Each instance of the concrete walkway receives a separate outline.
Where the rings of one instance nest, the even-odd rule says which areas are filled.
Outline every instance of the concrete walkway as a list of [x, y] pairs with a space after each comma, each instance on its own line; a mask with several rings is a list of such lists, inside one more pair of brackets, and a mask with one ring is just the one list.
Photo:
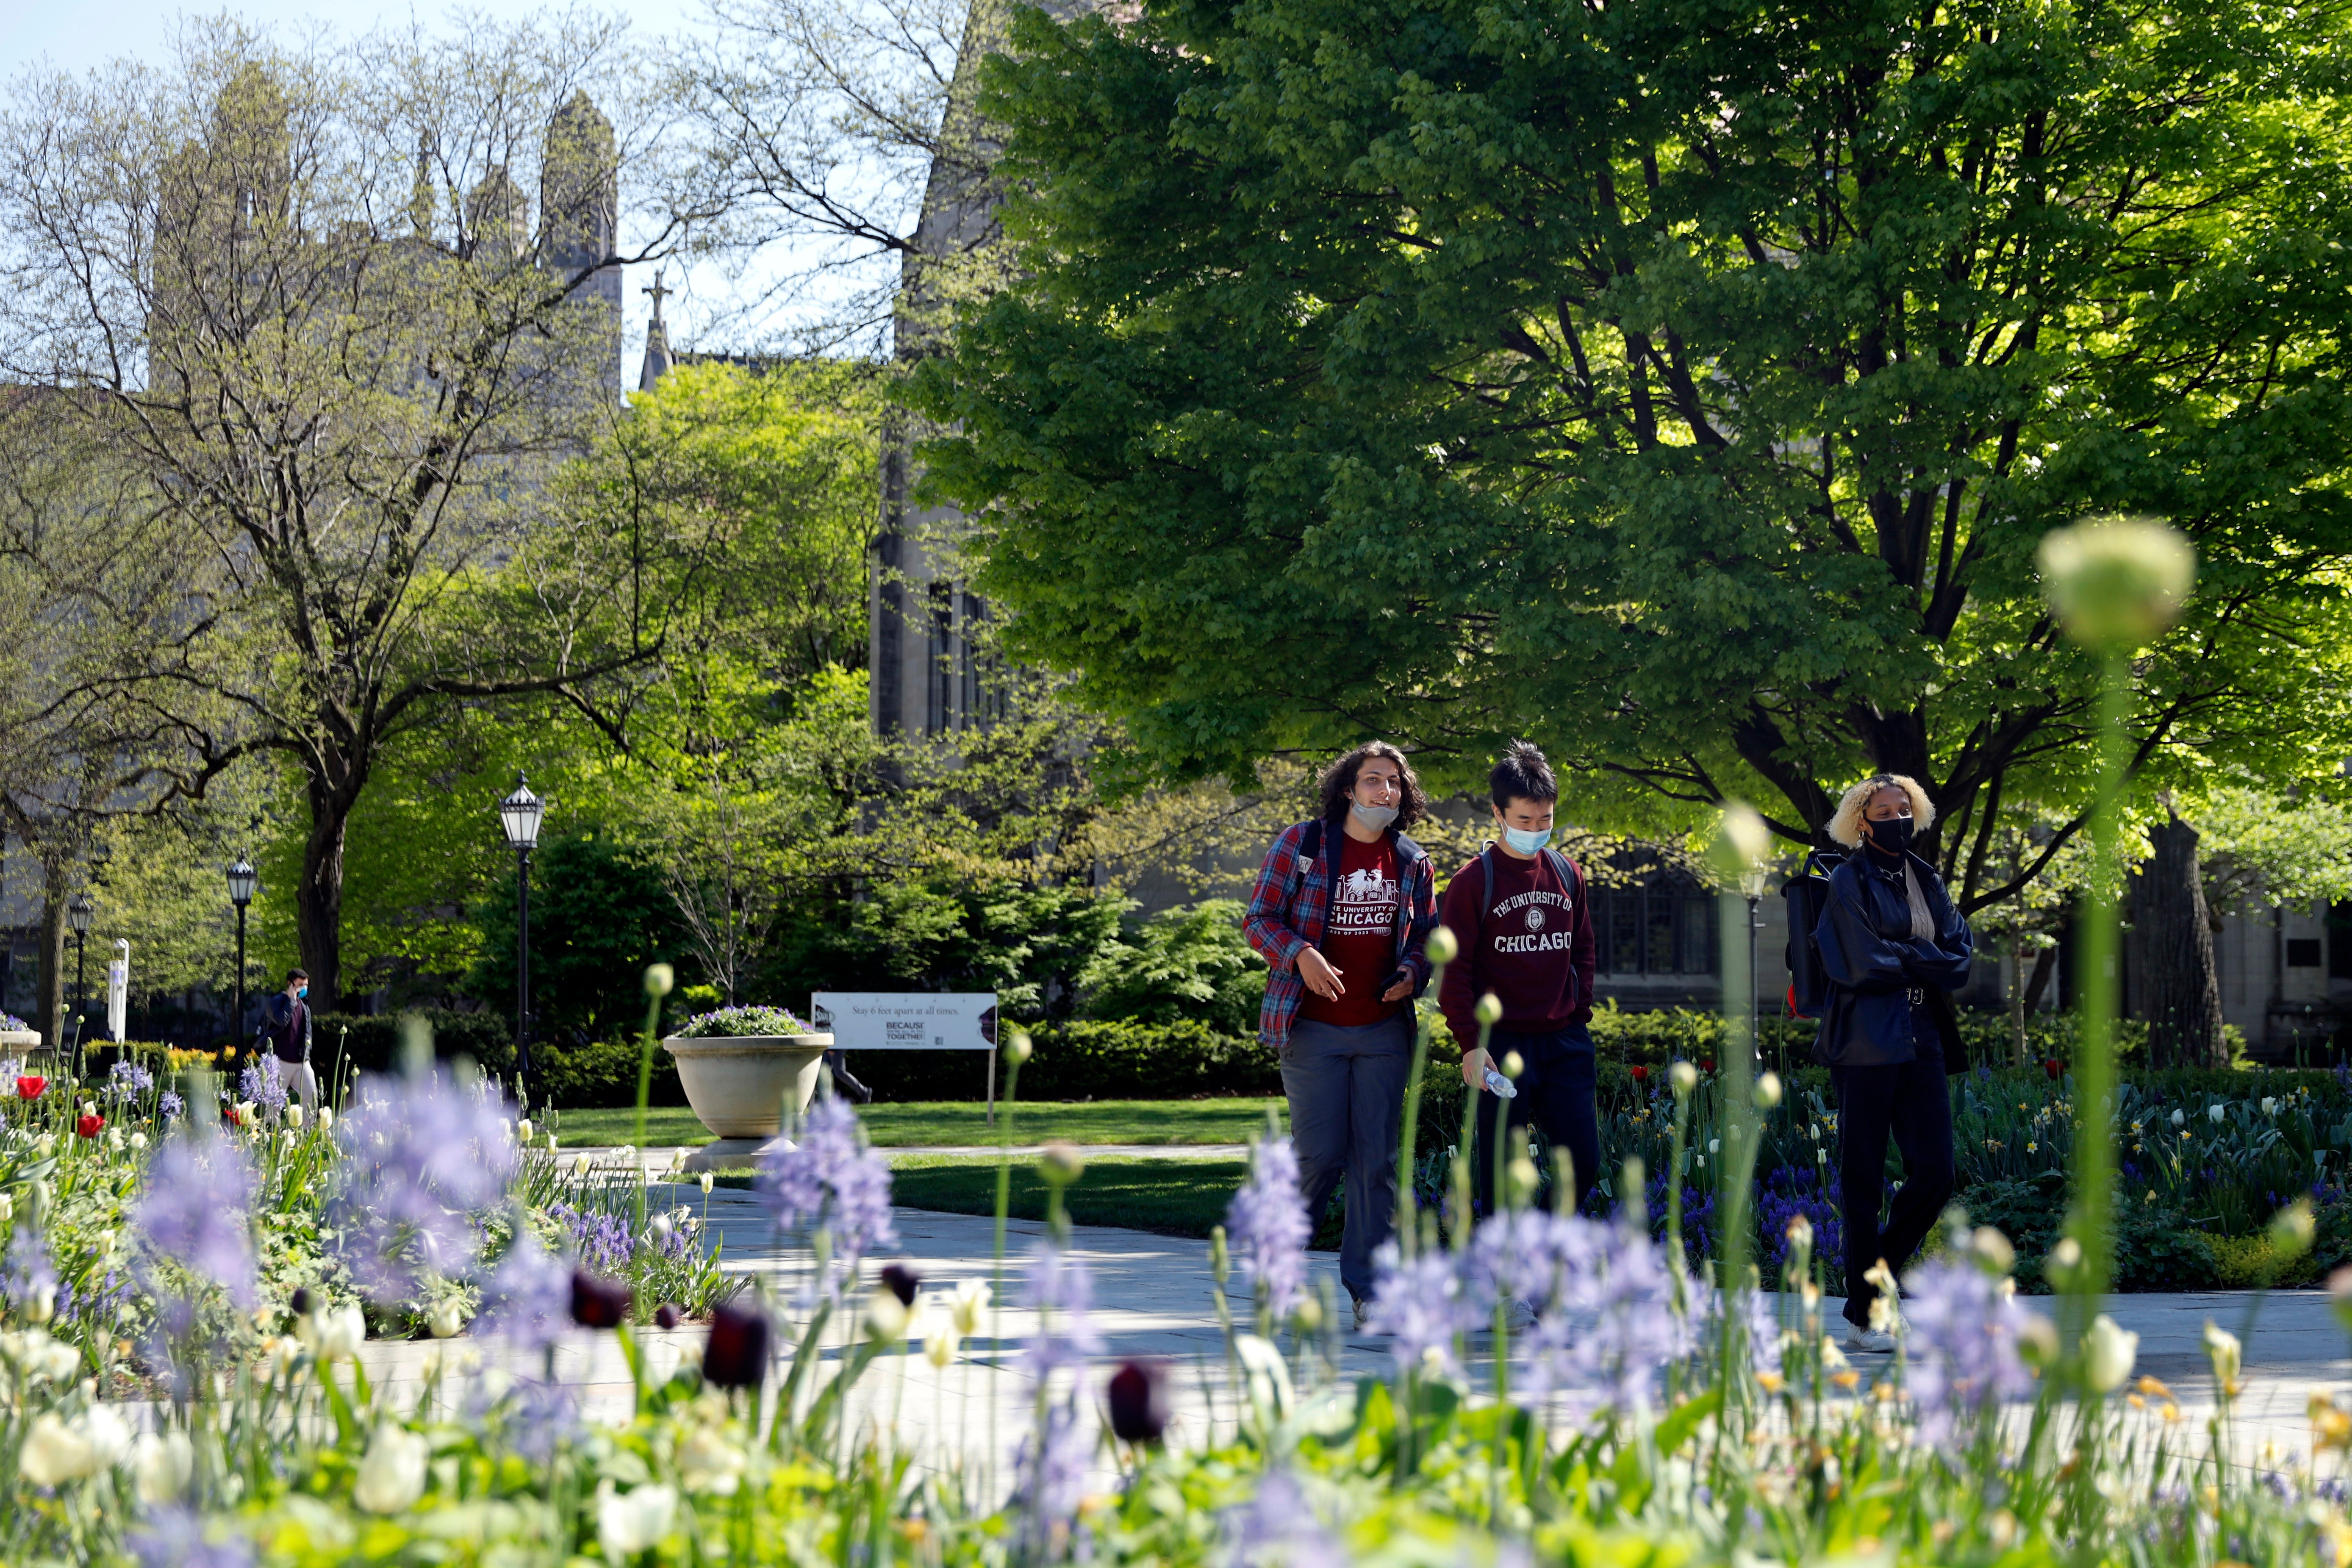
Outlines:
[[[2309, 1453], [2308, 1400], [2313, 1392], [2352, 1393], [2352, 1347], [2320, 1290], [2272, 1293], [2247, 1333], [2249, 1296], [2233, 1292], [2116, 1296], [2106, 1309], [2120, 1325], [2141, 1335], [2136, 1374], [2153, 1374], [2169, 1386], [2183, 1415], [2171, 1446], [2202, 1450], [2214, 1390], [2200, 1336], [2209, 1318], [2245, 1339], [2244, 1391], [2238, 1400], [2231, 1448], [2241, 1464], [2281, 1468]], [[1103, 1342], [1089, 1376], [1091, 1404], [1109, 1370], [1129, 1357], [1163, 1357], [1174, 1367], [1179, 1441], [1196, 1443], [1232, 1433], [1234, 1413], [1209, 1274], [1207, 1243], [1118, 1228], [1075, 1226], [1073, 1249], [1088, 1265], [1096, 1301], [1090, 1322]], [[1007, 1457], [1032, 1422], [1034, 1392], [1021, 1365], [1021, 1350], [1038, 1324], [1023, 1310], [1022, 1260], [1045, 1227], [1016, 1219], [1006, 1225], [1004, 1277], [996, 1312], [943, 1373], [922, 1360], [919, 1343], [873, 1369], [853, 1404], [858, 1426], [890, 1426], [924, 1464], [950, 1464], [957, 1455]], [[807, 1266], [805, 1248], [779, 1240], [752, 1194], [721, 1187], [706, 1197], [696, 1184], [655, 1183], [647, 1197], [656, 1207], [683, 1204], [703, 1215], [729, 1274], [761, 1276], [789, 1293]], [[993, 1280], [993, 1219], [899, 1209], [896, 1257], [922, 1275], [922, 1300], [943, 1300], [963, 1279]], [[591, 1416], [625, 1415], [631, 1391], [613, 1336], [576, 1332], [559, 1352], [558, 1373], [576, 1386]], [[371, 1375], [405, 1384], [422, 1380], [435, 1351], [423, 1343], [369, 1344]], [[1386, 1374], [1393, 1365], [1388, 1341], [1351, 1332], [1340, 1338], [1335, 1375]], [[699, 1355], [703, 1333], [689, 1328], [649, 1337], [657, 1369], [669, 1357]], [[1314, 1286], [1345, 1307], [1334, 1253], [1309, 1255]], [[496, 1342], [458, 1341], [491, 1363], [503, 1359]], [[1855, 1358], [1865, 1377], [1882, 1376], [1888, 1362]], [[1472, 1355], [1473, 1383], [1485, 1383], [1484, 1356]], [[539, 1375], [534, 1359], [509, 1369], [519, 1375]], [[1824, 1321], [1834, 1326], [1839, 1301], [1823, 1301]], [[1231, 1310], [1246, 1322], [1249, 1303], [1236, 1296]], [[2044, 1297], [2029, 1303], [2048, 1313], [2056, 1304]]]
[[[1241, 1143], [1204, 1144], [1088, 1144], [1076, 1146], [1083, 1159], [1153, 1159], [1204, 1161], [1247, 1161], [1250, 1146]], [[876, 1146], [875, 1152], [890, 1161], [930, 1157], [996, 1159], [1005, 1152], [998, 1145], [950, 1145]], [[618, 1147], [593, 1146], [562, 1149], [558, 1155], [567, 1166], [587, 1165], [625, 1173], [635, 1162]], [[642, 1150], [643, 1168], [655, 1178], [677, 1170], [695, 1151], [693, 1147], [660, 1146]], [[1015, 1159], [1034, 1159], [1044, 1153], [1046, 1144], [1015, 1144], [1010, 1152]]]

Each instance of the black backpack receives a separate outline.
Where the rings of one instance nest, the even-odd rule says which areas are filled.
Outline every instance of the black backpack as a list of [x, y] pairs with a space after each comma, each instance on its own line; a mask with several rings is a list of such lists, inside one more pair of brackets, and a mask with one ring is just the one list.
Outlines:
[[1791, 977], [1787, 1005], [1792, 1016], [1820, 1019], [1828, 1005], [1831, 989], [1814, 934], [1832, 893], [1828, 876], [1845, 861], [1844, 854], [1817, 849], [1809, 853], [1801, 869], [1785, 883], [1780, 895], [1787, 900], [1789, 940], [1784, 957]]

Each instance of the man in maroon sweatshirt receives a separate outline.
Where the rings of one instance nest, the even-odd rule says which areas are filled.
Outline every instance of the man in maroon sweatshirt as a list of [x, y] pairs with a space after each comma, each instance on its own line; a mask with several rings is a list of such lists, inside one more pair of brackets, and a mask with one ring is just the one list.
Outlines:
[[[1558, 794], [1555, 777], [1539, 749], [1524, 741], [1513, 742], [1490, 773], [1490, 795], [1499, 837], [1454, 875], [1443, 900], [1439, 918], [1459, 942], [1460, 957], [1444, 970], [1439, 1008], [1464, 1052], [1462, 1072], [1473, 1093], [1477, 1153], [1472, 1163], [1476, 1210], [1493, 1212], [1493, 1151], [1505, 1128], [1535, 1122], [1549, 1145], [1570, 1152], [1579, 1207], [1596, 1182], [1600, 1154], [1595, 1104], [1595, 1053], [1589, 1028], [1597, 950], [1585, 879], [1580, 868], [1549, 846]], [[1484, 1089], [1486, 1069], [1516, 1051], [1524, 1065], [1515, 1099], [1503, 1100]], [[1486, 1052], [1478, 1049], [1477, 1002], [1491, 992], [1502, 1009]]]

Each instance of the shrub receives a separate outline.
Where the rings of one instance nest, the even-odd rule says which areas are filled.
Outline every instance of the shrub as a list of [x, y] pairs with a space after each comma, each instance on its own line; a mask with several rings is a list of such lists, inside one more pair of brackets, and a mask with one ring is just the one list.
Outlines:
[[[390, 1072], [399, 1068], [402, 1047], [401, 1020], [407, 1015], [354, 1015], [316, 1014], [312, 1023], [313, 1064], [323, 1084], [335, 1082], [340, 1072]], [[435, 1056], [440, 1059], [470, 1057], [485, 1072], [503, 1077], [513, 1074], [515, 1060], [512, 1018], [499, 1014], [426, 1008], [422, 1015], [432, 1028]]]
[[1095, 955], [1078, 976], [1087, 1017], [1162, 1023], [1193, 1020], [1232, 1036], [1253, 1033], [1265, 989], [1266, 963], [1248, 944], [1240, 928], [1247, 906], [1236, 900], [1213, 900], [1161, 911], [1126, 930]]
[[[635, 1105], [641, 1047], [639, 1040], [618, 1040], [534, 1048], [535, 1067], [542, 1080], [539, 1100], [564, 1110], [626, 1108]], [[679, 1106], [688, 1103], [673, 1057], [657, 1044], [654, 1053], [649, 1103], [661, 1106]]]
[[[1198, 1022], [1143, 1023], [1117, 1020], [1078, 1020], [1031, 1027], [1034, 1054], [1019, 1076], [1019, 1095], [1024, 1100], [1149, 1099], [1280, 1094], [1280, 1071], [1274, 1054], [1251, 1037], [1219, 1033]], [[987, 1057], [982, 1052], [850, 1052], [848, 1068], [883, 1100], [978, 1100], [986, 1090]], [[1005, 1089], [1001, 1065], [997, 1090]]]

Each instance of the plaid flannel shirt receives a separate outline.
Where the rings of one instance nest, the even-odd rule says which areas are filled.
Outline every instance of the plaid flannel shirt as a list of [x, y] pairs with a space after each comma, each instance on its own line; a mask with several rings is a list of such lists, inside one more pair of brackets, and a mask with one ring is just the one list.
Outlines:
[[[1302, 862], [1300, 856], [1309, 822], [1286, 827], [1268, 849], [1254, 889], [1243, 927], [1247, 942], [1268, 962], [1269, 973], [1259, 1024], [1260, 1039], [1279, 1052], [1286, 1049], [1288, 1033], [1306, 993], [1296, 965], [1299, 952], [1322, 941], [1340, 858], [1330, 847], [1332, 836], [1344, 829], [1325, 824], [1317, 861]], [[1395, 926], [1395, 963], [1413, 979], [1415, 997], [1426, 989], [1432, 973], [1424, 946], [1437, 921], [1433, 868], [1427, 854], [1410, 838], [1391, 830], [1391, 840], [1398, 858], [1402, 897]]]

